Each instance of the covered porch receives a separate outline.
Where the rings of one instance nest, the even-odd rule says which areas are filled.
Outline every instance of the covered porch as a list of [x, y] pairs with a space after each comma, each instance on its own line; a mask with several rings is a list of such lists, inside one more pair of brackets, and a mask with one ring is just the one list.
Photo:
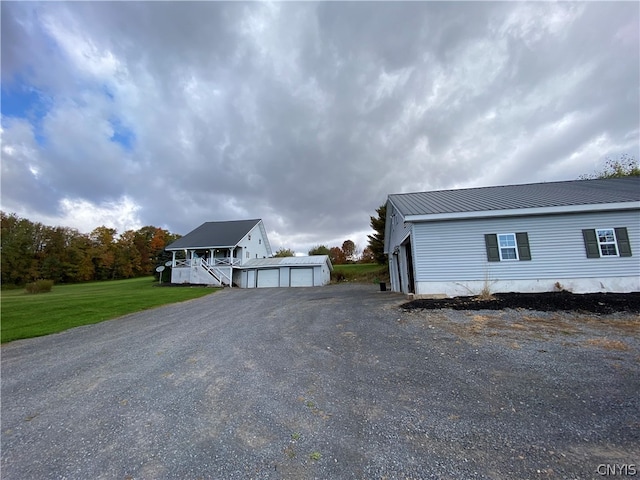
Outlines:
[[189, 267], [203, 260], [208, 264], [214, 266], [237, 266], [242, 264], [242, 248], [237, 247], [224, 249], [217, 248], [203, 249], [185, 249], [180, 251], [172, 250], [172, 268], [181, 267]]
[[233, 286], [233, 267], [242, 265], [242, 247], [236, 247], [232, 248], [197, 248], [172, 251], [172, 259], [171, 263], [172, 271], [171, 279], [172, 283], [187, 283], [226, 286]]

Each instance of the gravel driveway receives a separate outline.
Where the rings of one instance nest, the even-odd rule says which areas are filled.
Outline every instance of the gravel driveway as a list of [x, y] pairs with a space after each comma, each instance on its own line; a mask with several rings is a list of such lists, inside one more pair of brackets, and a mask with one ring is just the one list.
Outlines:
[[2, 479], [210, 479], [281, 478], [358, 479], [405, 478], [476, 479], [602, 478], [603, 464], [640, 467], [640, 337], [638, 316], [618, 314], [604, 317], [515, 311], [400, 311], [404, 297], [366, 285], [334, 285], [320, 288], [243, 290], [228, 289], [205, 297], [42, 338], [18, 341], [2, 346]]

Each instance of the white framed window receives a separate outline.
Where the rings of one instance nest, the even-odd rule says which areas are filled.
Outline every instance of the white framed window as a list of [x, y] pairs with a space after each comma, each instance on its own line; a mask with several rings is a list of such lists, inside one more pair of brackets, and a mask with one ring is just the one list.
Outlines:
[[532, 256], [529, 243], [528, 232], [516, 232], [518, 233], [498, 234], [484, 234], [488, 262], [513, 261], [532, 261]]
[[626, 227], [616, 227], [614, 228], [606, 228], [584, 229], [582, 231], [587, 258], [600, 258], [604, 257], [613, 258], [618, 258], [631, 257], [632, 255], [630, 238]]
[[512, 260], [519, 260], [518, 254], [518, 250], [516, 241], [516, 237], [514, 233], [507, 234], [498, 234], [498, 239], [500, 259], [501, 261]]
[[617, 241], [616, 242], [615, 230], [612, 228], [606, 228], [604, 229], [596, 229], [596, 235], [601, 256], [618, 256]]
[[249, 259], [250, 257], [250, 253], [248, 250], [246, 253], [246, 258]]
[[261, 237], [259, 240], [259, 244], [261, 245]]

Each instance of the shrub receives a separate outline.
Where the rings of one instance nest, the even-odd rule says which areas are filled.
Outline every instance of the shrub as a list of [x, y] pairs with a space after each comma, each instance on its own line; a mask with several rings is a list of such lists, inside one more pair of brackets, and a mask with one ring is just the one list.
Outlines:
[[337, 271], [336, 272], [335, 270], [331, 272], [331, 280], [334, 282], [342, 282], [346, 281], [346, 276], [343, 272]]
[[41, 279], [31, 283], [26, 284], [26, 289], [27, 293], [35, 294], [40, 293], [50, 292], [54, 284], [54, 280], [45, 280]]

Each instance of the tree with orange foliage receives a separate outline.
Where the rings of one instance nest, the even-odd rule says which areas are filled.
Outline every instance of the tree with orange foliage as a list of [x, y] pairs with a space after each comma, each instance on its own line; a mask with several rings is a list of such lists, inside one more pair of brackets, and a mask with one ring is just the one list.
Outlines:
[[332, 263], [332, 264], [336, 265], [348, 263], [345, 255], [342, 249], [338, 247], [332, 247], [329, 251], [329, 257]]

